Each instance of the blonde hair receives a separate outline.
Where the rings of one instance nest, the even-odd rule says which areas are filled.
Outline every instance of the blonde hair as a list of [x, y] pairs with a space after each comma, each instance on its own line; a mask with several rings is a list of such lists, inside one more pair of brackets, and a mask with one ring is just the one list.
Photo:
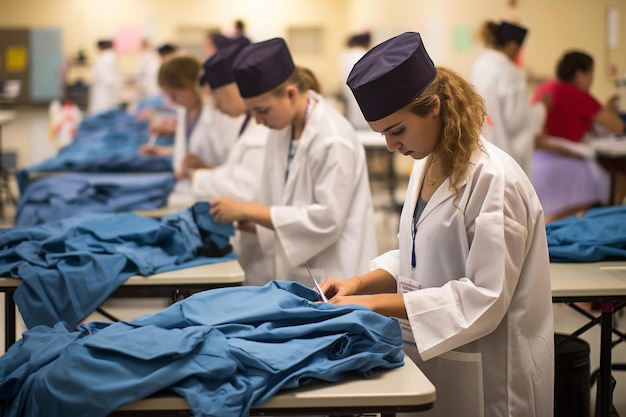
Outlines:
[[191, 89], [197, 87], [201, 68], [200, 62], [196, 58], [189, 56], [177, 56], [169, 59], [160, 66], [158, 74], [158, 85], [161, 87], [177, 89]]
[[280, 85], [272, 90], [270, 93], [276, 96], [282, 96], [285, 92], [285, 88], [289, 85], [295, 85], [299, 92], [303, 93], [309, 90], [313, 90], [321, 95], [321, 86], [314, 73], [310, 69], [296, 65], [295, 71]]
[[442, 125], [441, 135], [437, 147], [441, 160], [442, 173], [450, 179], [451, 184], [455, 191], [458, 190], [458, 185], [469, 168], [472, 153], [477, 149], [481, 149], [480, 138], [482, 125], [486, 115], [484, 101], [471, 85], [457, 73], [444, 67], [436, 67], [436, 77], [426, 88], [408, 107], [411, 112], [421, 117], [428, 115], [437, 106], [437, 97], [440, 104], [440, 117]]

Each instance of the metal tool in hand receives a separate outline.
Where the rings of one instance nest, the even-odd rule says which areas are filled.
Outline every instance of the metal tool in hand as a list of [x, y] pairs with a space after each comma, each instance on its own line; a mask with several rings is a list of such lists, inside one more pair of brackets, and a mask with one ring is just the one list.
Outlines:
[[319, 293], [321, 298], [323, 302], [328, 302], [328, 300], [315, 277], [312, 273], [307, 263], [304, 264], [307, 270], [315, 285], [315, 286]]

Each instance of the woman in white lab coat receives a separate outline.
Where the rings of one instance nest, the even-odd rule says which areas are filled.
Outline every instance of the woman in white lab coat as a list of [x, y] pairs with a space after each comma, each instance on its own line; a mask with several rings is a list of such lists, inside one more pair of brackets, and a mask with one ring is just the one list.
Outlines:
[[114, 109], [120, 106], [122, 100], [121, 96], [123, 79], [117, 65], [117, 55], [113, 48], [113, 42], [109, 40], [100, 40], [97, 45], [100, 52], [92, 68], [91, 81], [89, 96], [88, 113], [93, 114]]
[[470, 85], [453, 71], [433, 65], [417, 33], [408, 32], [391, 39], [375, 47], [355, 65], [348, 82], [371, 128], [385, 135], [388, 148], [415, 159], [400, 221], [399, 248], [379, 256], [370, 263], [371, 272], [346, 279], [327, 279], [320, 286], [334, 305], [359, 304], [380, 313], [401, 319], [406, 352], [419, 366], [436, 387], [437, 399], [432, 410], [418, 415], [456, 417], [547, 417], [553, 414], [553, 377], [554, 368], [553, 325], [548, 253], [542, 208], [529, 180], [514, 160], [479, 134], [485, 113], [483, 102]]
[[265, 276], [253, 277], [259, 284], [272, 279], [299, 281], [309, 286], [313, 284], [304, 265], [306, 261], [316, 276], [348, 276], [367, 271], [367, 261], [377, 252], [373, 217], [373, 210], [364, 150], [349, 122], [312, 89], [316, 83], [312, 74], [294, 65], [284, 39], [276, 38], [247, 46], [239, 55], [234, 65], [234, 74], [241, 95], [247, 107], [258, 122], [273, 130], [267, 142], [261, 192], [256, 204], [225, 198], [212, 201], [211, 213], [216, 220], [224, 222], [236, 221], [257, 233], [262, 249], [274, 261]]
[[[185, 179], [190, 169], [209, 168], [225, 163], [244, 116], [238, 119], [217, 112], [212, 101], [204, 99], [198, 82], [200, 74], [201, 65], [195, 58], [188, 56], [177, 56], [168, 60], [161, 65], [158, 76], [159, 85], [165, 95], [177, 108], [177, 120], [175, 138], [173, 149], [166, 147], [147, 145], [141, 149], [141, 153], [154, 154], [173, 154], [173, 169], [179, 179]], [[182, 191], [178, 186], [178, 192]]]
[[524, 74], [514, 63], [527, 34], [527, 28], [502, 20], [499, 24], [489, 21], [484, 24], [480, 34], [486, 47], [474, 62], [471, 71], [471, 81], [478, 92], [484, 99], [490, 122], [483, 131], [486, 138], [512, 156], [520, 165], [529, 176], [530, 174], [530, 165], [536, 137], [541, 133], [546, 114], [545, 103], [549, 102], [549, 96], [534, 105], [530, 105], [530, 98]]
[[[236, 85], [232, 70], [233, 62], [237, 55], [249, 42], [243, 41], [220, 49], [205, 62], [203, 81], [209, 84], [218, 111], [234, 118], [244, 117], [233, 147], [224, 163], [212, 169], [205, 168], [192, 170], [190, 174], [192, 193], [197, 200], [212, 201], [220, 197], [227, 197], [244, 201], [257, 201], [261, 183], [266, 141], [270, 132], [268, 128], [256, 122], [248, 111]], [[238, 230], [233, 239], [233, 246], [248, 279], [247, 283], [254, 283], [254, 277], [263, 276], [269, 267], [267, 263], [272, 260], [263, 254], [255, 233]]]

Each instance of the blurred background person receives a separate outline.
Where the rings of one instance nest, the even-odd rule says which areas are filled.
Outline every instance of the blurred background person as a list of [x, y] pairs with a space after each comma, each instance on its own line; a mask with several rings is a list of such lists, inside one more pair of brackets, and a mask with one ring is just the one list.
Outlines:
[[370, 49], [371, 43], [371, 34], [368, 32], [354, 34], [349, 37], [346, 43], [347, 48], [341, 53], [339, 61], [340, 67], [339, 66], [342, 88], [341, 93], [343, 102], [345, 106], [345, 115], [349, 122], [353, 125], [355, 129], [369, 129], [367, 122], [363, 116], [358, 104], [346, 83], [347, 78], [355, 63]]
[[505, 21], [498, 22], [486, 21], [481, 28], [480, 35], [485, 48], [473, 63], [471, 71], [471, 82], [485, 101], [489, 121], [483, 130], [483, 136], [513, 157], [529, 176], [530, 174], [530, 165], [536, 137], [542, 130], [546, 112], [546, 107], [549, 103], [549, 95], [542, 96], [542, 100], [532, 106], [524, 73], [515, 65], [514, 61], [520, 51], [528, 32], [527, 28]]
[[155, 49], [150, 39], [144, 38], [141, 43], [141, 50], [138, 61], [138, 68], [136, 76], [136, 81], [140, 100], [154, 97], [160, 94], [157, 77], [158, 77], [158, 71], [161, 64], [161, 60], [160, 56]]
[[[592, 140], [599, 127], [603, 133], [624, 134], [624, 124], [618, 115], [616, 99], [612, 96], [604, 106], [589, 93], [594, 77], [594, 59], [588, 54], [581, 51], [569, 51], [560, 58], [556, 70], [556, 79], [547, 81], [538, 87], [533, 97], [536, 101], [547, 94], [552, 97], [552, 103], [547, 114], [545, 126], [545, 134], [540, 137], [532, 163], [532, 179], [545, 211], [547, 222], [584, 211], [592, 207], [609, 203], [610, 179], [607, 172], [596, 162], [595, 156], [583, 142]], [[623, 193], [615, 198], [620, 202], [624, 199]]]
[[100, 40], [97, 44], [99, 54], [94, 63], [92, 70], [89, 96], [88, 113], [92, 114], [118, 108], [121, 104], [122, 100], [121, 96], [122, 94], [123, 78], [118, 68], [117, 54], [113, 48], [113, 41], [109, 40]]

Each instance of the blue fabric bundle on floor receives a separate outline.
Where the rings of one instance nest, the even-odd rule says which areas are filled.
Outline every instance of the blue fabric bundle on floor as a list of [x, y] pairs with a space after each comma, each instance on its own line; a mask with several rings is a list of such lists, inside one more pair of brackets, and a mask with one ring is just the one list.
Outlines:
[[197, 203], [190, 208], [160, 219], [146, 218], [132, 213], [104, 214], [85, 213], [66, 219], [37, 226], [0, 229], [0, 276], [18, 278], [22, 280], [15, 293], [15, 300], [26, 324], [29, 328], [39, 324], [51, 325], [63, 320], [73, 327], [103, 303], [114, 290], [133, 275], [146, 275], [203, 264], [221, 262], [236, 258], [229, 244], [229, 238], [234, 232], [232, 224], [225, 225], [214, 222], [210, 216], [208, 203]]
[[261, 405], [280, 389], [294, 388], [318, 381], [340, 382], [349, 372], [369, 376], [373, 368], [395, 368], [403, 365], [402, 337], [398, 320], [382, 316], [360, 306], [336, 306], [318, 302], [318, 293], [298, 283], [272, 281], [262, 287], [249, 286], [219, 289], [197, 293], [156, 314], [142, 317], [128, 323], [89, 323], [72, 332], [60, 323], [54, 327], [39, 326], [27, 332], [0, 360], [0, 416], [63, 417], [68, 416], [103, 417], [123, 405], [168, 388], [186, 398], [195, 416], [247, 416], [251, 406]]
[[168, 197], [175, 185], [176, 180], [173, 174], [169, 173], [153, 174], [71, 174], [46, 177], [32, 183], [20, 197], [14, 222], [18, 226], [36, 225], [46, 222], [58, 220], [83, 212], [96, 213], [111, 213], [138, 210], [146, 210], [155, 209], [166, 205]]
[[626, 206], [611, 206], [592, 209], [586, 212], [584, 216], [580, 218], [572, 216], [550, 223], [546, 227], [550, 258], [552, 262], [594, 262], [621, 259], [626, 259]]

